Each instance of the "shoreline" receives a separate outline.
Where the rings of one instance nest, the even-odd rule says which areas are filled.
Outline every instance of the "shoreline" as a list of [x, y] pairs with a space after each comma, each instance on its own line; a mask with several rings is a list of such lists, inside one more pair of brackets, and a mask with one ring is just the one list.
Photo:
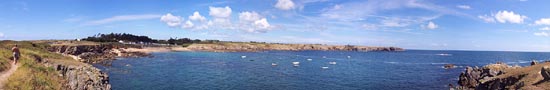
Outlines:
[[458, 86], [453, 88], [460, 90], [471, 90], [475, 89], [488, 90], [514, 89], [537, 90], [550, 88], [550, 61], [545, 61], [540, 63], [535, 61], [531, 61], [531, 66], [523, 66], [525, 67], [518, 66], [511, 66], [507, 64], [500, 62], [493, 64], [489, 64], [484, 66], [480, 68], [476, 66], [477, 67], [467, 67], [459, 76], [459, 81], [457, 82]]

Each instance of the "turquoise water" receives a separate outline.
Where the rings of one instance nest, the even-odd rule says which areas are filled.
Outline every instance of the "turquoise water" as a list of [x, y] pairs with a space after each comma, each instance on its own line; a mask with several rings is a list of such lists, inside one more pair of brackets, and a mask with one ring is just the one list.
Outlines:
[[[467, 66], [481, 66], [499, 61], [514, 65], [528, 65], [531, 60], [550, 60], [550, 53], [520, 52], [496, 52], [474, 51], [439, 51], [411, 50], [402, 52], [359, 52], [337, 51], [277, 51], [255, 52], [232, 52], [228, 53], [208, 52], [176, 52], [154, 53], [152, 58], [122, 58], [112, 62], [112, 66], [94, 65], [106, 72], [110, 75], [110, 82], [114, 90], [160, 90], [164, 89], [175, 90], [295, 90], [356, 90], [360, 89], [379, 90], [437, 90], [448, 89], [447, 85], [452, 84], [456, 85], [458, 75]], [[447, 63], [456, 64], [458, 67], [454, 69], [443, 69], [442, 66]], [[299, 66], [293, 66], [291, 62], [300, 62]], [[329, 64], [329, 62], [336, 62], [336, 64]], [[274, 67], [272, 63], [278, 64]], [[243, 59], [241, 56], [247, 56]], [[324, 69], [321, 67], [329, 67]]]

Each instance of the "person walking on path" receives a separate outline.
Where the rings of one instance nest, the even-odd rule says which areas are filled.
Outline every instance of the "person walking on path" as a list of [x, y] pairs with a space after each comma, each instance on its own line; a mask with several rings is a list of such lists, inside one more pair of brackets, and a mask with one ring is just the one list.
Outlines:
[[17, 64], [18, 59], [19, 61], [20, 55], [20, 51], [17, 44], [16, 43], [12, 49], [13, 54], [13, 58], [14, 64]]

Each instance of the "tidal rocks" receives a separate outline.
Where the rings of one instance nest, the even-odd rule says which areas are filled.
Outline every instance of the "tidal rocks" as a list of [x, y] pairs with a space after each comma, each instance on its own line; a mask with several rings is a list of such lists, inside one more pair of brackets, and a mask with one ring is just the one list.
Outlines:
[[465, 71], [460, 74], [458, 84], [461, 85], [457, 88], [461, 89], [468, 90], [516, 90], [541, 90], [543, 89], [550, 90], [550, 62], [545, 62], [543, 63], [539, 63], [534, 65], [523, 67], [513, 66], [509, 66], [503, 63], [495, 64], [490, 64], [485, 66], [481, 68], [477, 68], [467, 67]]
[[106, 73], [102, 72], [98, 69], [88, 64], [83, 63], [77, 64], [72, 64], [57, 62], [48, 62], [44, 65], [51, 67], [52, 67], [58, 72], [60, 77], [62, 77], [67, 81], [64, 85], [65, 88], [69, 90], [110, 90], [111, 86], [109, 82], [109, 77]]
[[119, 45], [105, 44], [102, 44], [98, 45], [64, 45], [52, 46], [47, 49], [50, 51], [59, 53], [70, 56], [77, 60], [81, 62], [92, 63], [96, 63], [105, 60], [113, 60], [117, 57], [139, 57], [148, 56], [149, 54], [142, 52], [131, 52], [125, 51], [118, 48], [139, 48], [141, 47], [130, 46], [132, 45], [127, 46]]
[[466, 70], [460, 74], [458, 84], [463, 88], [476, 88], [480, 84], [491, 78], [501, 74], [506, 73], [502, 70], [505, 68], [508, 68], [508, 65], [504, 64], [493, 64], [485, 66], [482, 68], [475, 67], [475, 68], [470, 67], [466, 67]]
[[453, 64], [445, 64], [443, 67], [446, 69], [451, 69], [457, 67]]

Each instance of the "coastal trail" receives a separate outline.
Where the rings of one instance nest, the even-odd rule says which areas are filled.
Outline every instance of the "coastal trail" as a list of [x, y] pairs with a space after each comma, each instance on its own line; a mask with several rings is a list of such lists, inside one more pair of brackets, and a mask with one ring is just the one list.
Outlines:
[[18, 66], [19, 65], [16, 65], [10, 62], [11, 66], [11, 67], [10, 69], [3, 72], [0, 72], [0, 90], [4, 90], [4, 86], [6, 83], [8, 77], [10, 76], [17, 70]]

